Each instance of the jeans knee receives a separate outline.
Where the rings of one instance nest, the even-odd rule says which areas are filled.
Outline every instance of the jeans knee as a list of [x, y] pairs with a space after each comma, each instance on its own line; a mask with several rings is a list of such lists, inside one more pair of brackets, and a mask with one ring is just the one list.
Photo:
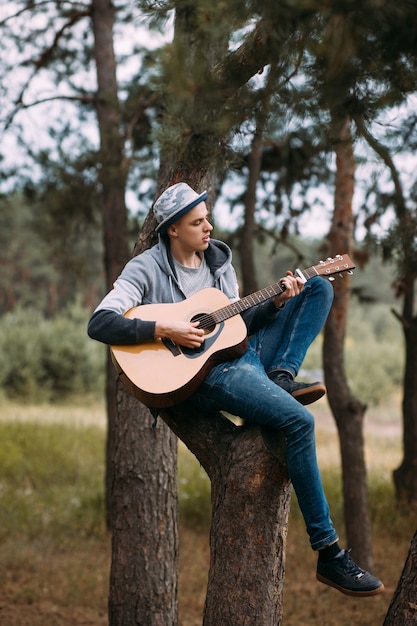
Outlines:
[[311, 289], [311, 291], [316, 293], [319, 298], [320, 296], [322, 300], [330, 303], [333, 301], [334, 293], [333, 287], [330, 281], [325, 278], [320, 276], [317, 276], [308, 281], [309, 282], [305, 286]]
[[309, 412], [309, 411], [305, 409], [303, 413], [303, 420], [304, 428], [306, 433], [314, 435], [315, 431], [315, 420], [313, 414]]
[[292, 421], [289, 428], [286, 433], [289, 438], [295, 441], [301, 441], [305, 444], [308, 444], [315, 439], [315, 422], [314, 417], [308, 410], [301, 406], [297, 416], [297, 419]]

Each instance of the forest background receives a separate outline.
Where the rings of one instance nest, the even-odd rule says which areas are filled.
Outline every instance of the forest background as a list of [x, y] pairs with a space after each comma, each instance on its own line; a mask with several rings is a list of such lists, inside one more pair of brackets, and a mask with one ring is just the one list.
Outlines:
[[[192, 97], [201, 108], [201, 96], [193, 83], [202, 67], [185, 68], [194, 75], [182, 71], [170, 45], [158, 49], [143, 40], [143, 15], [148, 14], [147, 28], [157, 27], [172, 33], [173, 5], [132, 7], [119, 2], [114, 25], [119, 78], [118, 95], [123, 106], [117, 134], [123, 136], [123, 194], [134, 210], [126, 213], [126, 237], [112, 266], [126, 261], [140, 231], [146, 232], [145, 218], [162, 179], [161, 166], [168, 160], [172, 175], [179, 163], [197, 169], [191, 153], [177, 148], [203, 137], [203, 148], [210, 151], [211, 137], [216, 136], [216, 177], [208, 179], [218, 201], [213, 210], [217, 234], [237, 250], [235, 259], [244, 292], [255, 282], [268, 285], [289, 266], [314, 264], [329, 244], [300, 235], [318, 222], [331, 225], [337, 167], [333, 138], [326, 135], [340, 105], [323, 85], [343, 92], [343, 121], [350, 120], [355, 133], [348, 139], [354, 146], [357, 169], [349, 246], [359, 267], [351, 282], [345, 278], [350, 292], [349, 323], [344, 343], [347, 377], [353, 393], [366, 407], [390, 406], [398, 418], [406, 358], [404, 320], [413, 327], [415, 319], [403, 305], [410, 286], [413, 312], [416, 240], [415, 181], [409, 162], [415, 148], [415, 116], [412, 105], [415, 64], [412, 5], [406, 2], [379, 6], [371, 2], [365, 8], [376, 20], [390, 45], [384, 50], [373, 29], [359, 28], [354, 5], [343, 12], [335, 4], [332, 16], [319, 15], [314, 3], [296, 7], [290, 2], [279, 17], [291, 23], [280, 63], [259, 64], [268, 71], [257, 74], [225, 108], [230, 131], [205, 126], [182, 107]], [[106, 219], [106, 180], [99, 176], [106, 168], [103, 150], [106, 140], [99, 117], [103, 99], [100, 84], [99, 58], [104, 48], [93, 47], [93, 28], [97, 45], [97, 16], [107, 16], [105, 4], [36, 3], [30, 6], [9, 2], [7, 15], [1, 15], [2, 45], [7, 52], [2, 63], [2, 119], [1, 276], [0, 380], [5, 415], [10, 415], [9, 403], [73, 403], [83, 398], [90, 403], [104, 388], [103, 348], [87, 341], [84, 328], [89, 314], [109, 284], [109, 223]], [[10, 496], [19, 480], [18, 503], [4, 508], [10, 516], [6, 527], [26, 537], [25, 549], [32, 552], [35, 536], [45, 550], [45, 531], [57, 527], [51, 516], [55, 507], [35, 499], [42, 490], [48, 497], [51, 476], [44, 466], [39, 468], [41, 478], [35, 479], [35, 467], [23, 463], [27, 444], [16, 433], [5, 437], [5, 490]], [[392, 476], [383, 468], [385, 511], [384, 523], [397, 513], [402, 562], [413, 531], [412, 506], [400, 507], [393, 493]], [[98, 509], [104, 516], [105, 496], [96, 485], [84, 500], [73, 494], [66, 515], [71, 525], [87, 511], [93, 516], [85, 533], [96, 538]], [[240, 22], [234, 22], [230, 46], [231, 53], [265, 20], [275, 23], [277, 18], [249, 5]], [[51, 589], [25, 583], [12, 588], [13, 605], [45, 601]], [[318, 339], [305, 364], [305, 373], [322, 371], [322, 338]], [[327, 23], [327, 33], [311, 21], [311, 40], [317, 47], [303, 45], [304, 11]], [[254, 162], [259, 166], [253, 228], [247, 230]], [[187, 7], [186, 13], [209, 19], [217, 8], [201, 3]], [[353, 71], [364, 41], [373, 46], [374, 58], [360, 57], [361, 74]], [[330, 57], [325, 83], [315, 82], [313, 56], [319, 49], [316, 78]], [[20, 580], [21, 571], [5, 558], [6, 581]], [[323, 45], [333, 27], [343, 45], [329, 50]], [[49, 468], [58, 449], [57, 439], [50, 435]], [[25, 522], [39, 505], [36, 529]], [[191, 516], [208, 511], [198, 498]], [[70, 483], [80, 480], [68, 460]], [[213, 107], [223, 112], [223, 95]], [[52, 536], [49, 548], [55, 555], [56, 545]], [[254, 260], [254, 268], [248, 270], [246, 259]], [[196, 160], [201, 168], [201, 145]], [[176, 14], [184, 18], [180, 5]]]

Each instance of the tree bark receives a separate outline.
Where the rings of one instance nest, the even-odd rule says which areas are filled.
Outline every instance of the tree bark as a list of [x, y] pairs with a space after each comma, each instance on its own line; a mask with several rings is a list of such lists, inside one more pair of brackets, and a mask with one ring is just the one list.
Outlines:
[[384, 621], [383, 626], [415, 626], [417, 623], [417, 531], [411, 542], [409, 552], [405, 563], [404, 568]]
[[413, 317], [414, 285], [414, 276], [407, 276], [404, 281], [406, 293], [404, 297], [403, 315], [400, 319], [403, 329], [405, 340], [405, 362], [402, 409], [403, 419], [403, 459], [400, 466], [393, 472], [397, 498], [406, 503], [410, 509], [417, 509], [417, 317]]
[[177, 485], [175, 468], [177, 439], [161, 419], [156, 428], [152, 428], [152, 418], [148, 410], [142, 405], [119, 382], [117, 412], [113, 431], [114, 443], [111, 521], [112, 531], [112, 555], [110, 579], [109, 612], [109, 625], [114, 626], [132, 626], [138, 624], [149, 626], [160, 626], [175, 625], [178, 617], [176, 572], [178, 552]]
[[[262, 623], [266, 626], [276, 626], [281, 620], [285, 548], [290, 486], [279, 463], [261, 445], [260, 435], [233, 426], [233, 438], [228, 437], [223, 426], [216, 438], [210, 437], [226, 420], [191, 415], [182, 412], [166, 422], [186, 442], [209, 472], [213, 482], [213, 528], [211, 542], [212, 558], [205, 616], [205, 625]], [[111, 626], [130, 626], [136, 624], [173, 626], [177, 623], [176, 610], [176, 524], [166, 516], [167, 506], [174, 508], [174, 494], [164, 495], [160, 485], [170, 488], [165, 475], [176, 476], [175, 452], [166, 429], [157, 428], [160, 446], [156, 446], [148, 429], [137, 430], [140, 426], [137, 404], [133, 405], [119, 392], [119, 405], [115, 431], [112, 513], [113, 539], [109, 613]], [[175, 93], [177, 97], [167, 97], [162, 116], [161, 156], [157, 195], [172, 183], [185, 181], [198, 191], [208, 189], [208, 208], [213, 202], [219, 149], [233, 123], [226, 127], [219, 126], [219, 109], [229, 95], [202, 86], [216, 59], [223, 58], [227, 50], [227, 42], [220, 37], [213, 42], [199, 25], [199, 15], [193, 7], [185, 6], [176, 11], [173, 55], [190, 85], [190, 91], [177, 88], [178, 76], [172, 73], [167, 80], [167, 93]], [[155, 243], [155, 218], [149, 213], [135, 248], [136, 254]], [[159, 479], [148, 481], [145, 490], [143, 480], [154, 471], [156, 460], [160, 469]], [[240, 584], [236, 590], [233, 582], [238, 572]], [[153, 579], [142, 586], [144, 575]], [[202, 68], [202, 61], [206, 62], [206, 72]]]
[[[366, 407], [354, 397], [348, 385], [345, 369], [343, 349], [347, 323], [347, 316], [351, 292], [351, 276], [345, 276], [334, 281], [335, 300], [326, 324], [324, 334], [323, 357], [324, 369], [329, 401], [337, 426], [341, 451], [344, 509], [347, 539], [355, 559], [367, 570], [373, 570], [373, 560], [368, 499], [367, 475], [364, 450], [363, 421]], [[354, 186], [355, 159], [353, 153], [349, 119], [346, 119], [336, 127], [336, 166], [335, 203], [331, 229], [329, 234], [330, 254], [345, 253], [352, 254], [353, 225], [352, 201]]]
[[257, 184], [259, 177], [261, 166], [263, 147], [263, 123], [257, 126], [253, 140], [248, 160], [248, 179], [244, 205], [244, 223], [240, 234], [239, 249], [239, 254], [242, 277], [242, 295], [247, 295], [258, 290], [258, 285], [256, 277], [254, 254], [254, 240]]
[[282, 621], [286, 542], [291, 489], [285, 462], [285, 440], [277, 431], [246, 426], [236, 426], [222, 415], [216, 414], [205, 415], [180, 407], [162, 413], [164, 419], [195, 455], [210, 476], [212, 491], [212, 514], [210, 538], [210, 566], [203, 622], [204, 626], [252, 626], [257, 623], [266, 626], [278, 626]]
[[[114, 8], [109, 0], [92, 0], [92, 21], [94, 37], [94, 51], [97, 74], [97, 92], [95, 101], [100, 139], [100, 161], [99, 176], [101, 187], [101, 196], [104, 245], [104, 264], [107, 289], [110, 289], [122, 269], [128, 258], [127, 212], [125, 204], [125, 194], [126, 174], [123, 164], [123, 145], [120, 131], [121, 123], [118, 96], [118, 86], [116, 76], [116, 62], [113, 45]], [[113, 450], [113, 436], [116, 405], [115, 372], [109, 356], [106, 361], [106, 395], [107, 427], [105, 486], [106, 516], [107, 525], [110, 526], [111, 493], [112, 477], [110, 473]]]
[[[177, 538], [176, 439], [165, 425], [156, 431], [150, 429], [150, 413], [123, 389], [116, 393], [116, 375], [109, 357], [107, 361], [106, 393], [108, 424], [106, 451], [106, 509], [108, 526], [112, 529], [112, 554], [109, 599], [109, 622], [111, 626], [126, 626], [144, 623], [148, 626], [164, 626], [177, 623]], [[92, 13], [98, 85], [96, 103], [100, 137], [100, 164], [106, 281], [109, 290], [128, 259], [127, 213], [125, 205], [126, 163], [124, 159], [113, 41], [114, 6], [108, 0], [92, 0]]]
[[256, 126], [248, 159], [248, 176], [247, 187], [244, 197], [244, 224], [240, 233], [239, 254], [242, 277], [242, 295], [247, 295], [258, 290], [258, 282], [256, 277], [254, 243], [256, 223], [255, 217], [256, 213], [257, 187], [261, 171], [264, 146], [264, 134], [266, 125], [270, 116], [271, 99], [276, 90], [278, 69], [273, 64], [270, 69], [262, 100], [255, 114]]
[[415, 292], [417, 280], [415, 246], [416, 221], [412, 210], [408, 209], [402, 187], [400, 176], [389, 150], [373, 137], [366, 128], [363, 120], [359, 117], [355, 121], [359, 131], [371, 147], [380, 157], [390, 171], [394, 187], [393, 202], [397, 220], [395, 249], [392, 253], [397, 259], [399, 278], [396, 284], [398, 295], [403, 297], [402, 315], [395, 313], [403, 327], [405, 343], [405, 361], [402, 410], [403, 416], [403, 447], [404, 455], [401, 465], [394, 471], [393, 475], [397, 498], [412, 508], [417, 508], [417, 318], [415, 314]]

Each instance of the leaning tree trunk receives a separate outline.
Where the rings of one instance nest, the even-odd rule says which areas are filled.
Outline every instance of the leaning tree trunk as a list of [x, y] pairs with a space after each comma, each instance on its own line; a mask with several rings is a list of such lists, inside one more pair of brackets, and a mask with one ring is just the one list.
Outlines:
[[[329, 401], [338, 429], [342, 463], [342, 471], [345, 523], [348, 542], [356, 559], [364, 568], [372, 570], [373, 564], [371, 537], [371, 529], [368, 502], [367, 476], [364, 451], [363, 422], [366, 407], [354, 397], [348, 385], [344, 362], [344, 343], [351, 290], [351, 276], [345, 276], [333, 282], [335, 295], [334, 303], [325, 327], [323, 351], [324, 369]], [[335, 206], [329, 238], [330, 254], [351, 253], [353, 237], [353, 222], [352, 203], [355, 165], [350, 130], [350, 120], [346, 119], [337, 134], [336, 159]]]
[[210, 566], [203, 622], [204, 626], [251, 626], [259, 624], [263, 626], [278, 626], [282, 621], [286, 541], [291, 488], [286, 469], [284, 438], [276, 431], [257, 427], [237, 426], [221, 415], [195, 413], [188, 407], [179, 407], [162, 413], [164, 419], [195, 455], [210, 476], [212, 491], [212, 516], [210, 536]]
[[417, 531], [412, 540], [404, 568], [384, 621], [383, 626], [415, 626], [417, 623]]
[[[266, 626], [279, 626], [282, 620], [285, 552], [291, 485], [287, 477], [283, 442], [277, 433], [266, 429], [238, 427], [219, 415], [201, 415], [181, 406], [162, 413], [155, 431], [150, 433], [149, 412], [120, 389], [119, 399], [113, 493], [114, 497], [112, 565], [110, 597], [110, 626], [129, 626], [137, 623], [152, 626], [163, 624], [175, 625], [176, 589], [172, 584], [177, 573], [171, 569], [177, 542], [177, 530], [173, 490], [167, 499], [159, 486], [170, 489], [174, 486], [165, 475], [175, 476], [175, 448], [166, 444], [166, 424], [179, 436], [196, 456], [211, 478], [213, 511], [210, 542], [211, 560], [204, 618], [204, 626], [259, 624]], [[196, 189], [214, 189], [213, 173], [207, 174], [203, 168], [190, 171], [180, 164], [174, 169], [160, 168], [159, 190], [171, 183], [185, 180]], [[151, 213], [145, 221], [135, 250], [136, 254], [153, 240], [154, 219]], [[157, 586], [161, 583], [166, 614], [164, 618]], [[170, 457], [157, 467], [149, 459], [149, 450], [155, 459]], [[154, 479], [144, 483], [143, 478], [157, 471]], [[143, 585], [143, 571], [151, 578]], [[172, 593], [171, 614], [169, 603], [169, 588]]]
[[[211, 478], [213, 511], [210, 540], [211, 561], [204, 619], [204, 626], [242, 626], [256, 624], [279, 626], [282, 620], [285, 552], [291, 485], [287, 477], [283, 441], [276, 432], [265, 429], [238, 427], [219, 415], [204, 416], [182, 407], [163, 412], [155, 432], [150, 427], [150, 413], [120, 388], [115, 435], [115, 449], [112, 526], [113, 530], [111, 578], [109, 610], [110, 626], [129, 626], [137, 623], [149, 626], [176, 625], [176, 566], [177, 526], [174, 483], [176, 450], [174, 443], [169, 441], [166, 423], [179, 436], [196, 456]], [[212, 188], [212, 181], [200, 171], [188, 175], [178, 167], [175, 173], [168, 171], [173, 181], [186, 180], [197, 189]], [[145, 222], [138, 245], [144, 245], [152, 239], [153, 219], [150, 214]], [[143, 571], [149, 578], [144, 585]]]

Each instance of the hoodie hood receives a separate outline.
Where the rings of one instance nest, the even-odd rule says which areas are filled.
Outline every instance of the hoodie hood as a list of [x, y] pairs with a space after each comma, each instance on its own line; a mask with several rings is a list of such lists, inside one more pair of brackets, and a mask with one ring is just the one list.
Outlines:
[[[228, 245], [221, 241], [214, 239], [210, 239], [209, 247], [204, 252], [204, 256], [212, 274], [213, 274], [216, 285], [221, 281], [221, 277], [232, 267], [232, 252]], [[170, 251], [168, 238], [160, 235], [158, 244], [149, 250], [153, 258], [163, 272], [172, 276], [175, 280], [177, 279], [172, 256]]]
[[[178, 302], [185, 299], [177, 278], [171, 253], [165, 237], [159, 235], [159, 240], [156, 245], [133, 258], [129, 261], [116, 281], [113, 288], [102, 301], [96, 310], [107, 309], [124, 315], [130, 308], [144, 304], [148, 304]], [[212, 239], [205, 253], [206, 260], [214, 279], [214, 285], [225, 293], [232, 302], [238, 298], [238, 286], [235, 272], [232, 263], [232, 253], [229, 247], [223, 242]]]

